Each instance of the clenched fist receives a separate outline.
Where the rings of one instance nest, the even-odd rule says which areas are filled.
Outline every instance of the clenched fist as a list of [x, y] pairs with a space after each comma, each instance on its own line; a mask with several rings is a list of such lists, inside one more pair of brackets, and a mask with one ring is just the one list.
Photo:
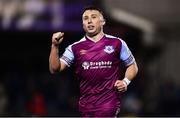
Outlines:
[[115, 88], [116, 86], [116, 88], [119, 92], [123, 92], [127, 91], [127, 84], [122, 80], [117, 80], [114, 85]]
[[54, 33], [52, 37], [52, 44], [57, 45], [58, 45], [62, 42], [64, 34], [63, 32], [56, 32], [58, 33]]

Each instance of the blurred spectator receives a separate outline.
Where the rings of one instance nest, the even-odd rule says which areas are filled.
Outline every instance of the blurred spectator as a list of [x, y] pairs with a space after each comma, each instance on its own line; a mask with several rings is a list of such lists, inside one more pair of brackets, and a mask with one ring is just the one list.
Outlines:
[[2, 27], [5, 29], [7, 29], [13, 26], [13, 23], [19, 12], [19, 10], [21, 7], [20, 8], [21, 4], [20, 5], [21, 1], [22, 0], [1, 0], [0, 5], [0, 11], [2, 12], [0, 12], [2, 23]]
[[51, 7], [52, 21], [52, 25], [53, 29], [56, 29], [62, 26], [64, 21], [64, 16], [63, 11], [64, 13], [63, 8], [63, 0], [49, 0], [49, 2], [51, 2], [50, 6], [51, 4], [50, 8]]
[[0, 3], [0, 18], [2, 26], [0, 26], [4, 29], [11, 29], [13, 28], [22, 30], [33, 29], [48, 29], [52, 28], [56, 29], [61, 27], [63, 23], [64, 18], [63, 11], [63, 0], [1, 0]]
[[33, 93], [31, 99], [27, 104], [27, 109], [28, 113], [29, 113], [33, 116], [43, 116], [47, 115], [47, 111], [45, 105], [45, 100], [43, 99], [45, 99], [43, 94], [41, 93], [36, 91], [36, 92]]
[[131, 93], [130, 93], [123, 99], [123, 103], [124, 109], [122, 110], [128, 112], [126, 113], [127, 115], [125, 116], [128, 116], [129, 113], [131, 117], [132, 115], [135, 116], [140, 115], [141, 112], [142, 114], [142, 108], [143, 104], [140, 98], [136, 96], [138, 95]]
[[27, 29], [32, 27], [36, 21], [37, 18], [45, 11], [46, 3], [45, 4], [44, 0], [23, 0], [22, 6], [23, 8], [21, 12], [22, 12], [22, 15], [17, 23], [17, 27], [21, 29]]

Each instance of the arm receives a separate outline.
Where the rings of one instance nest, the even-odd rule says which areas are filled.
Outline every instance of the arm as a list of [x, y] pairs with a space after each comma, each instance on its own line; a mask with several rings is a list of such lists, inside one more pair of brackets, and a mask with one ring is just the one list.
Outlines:
[[137, 74], [138, 72], [138, 68], [136, 62], [133, 63], [133, 64], [128, 67], [127, 68], [125, 73], [125, 77], [123, 78], [126, 78], [130, 81], [134, 79], [134, 78]]
[[138, 72], [138, 68], [136, 62], [134, 62], [134, 63], [127, 67], [126, 71], [125, 72], [125, 76], [123, 80], [118, 80], [116, 81], [114, 86], [116, 87], [118, 91], [123, 92], [125, 92], [127, 89], [127, 87], [137, 74]]
[[52, 43], [51, 50], [49, 58], [49, 69], [51, 73], [53, 73], [61, 71], [65, 69], [66, 68], [66, 64], [64, 64], [61, 60], [60, 62], [59, 55], [59, 44], [62, 42], [64, 33], [58, 32], [56, 33], [54, 33], [52, 37]]
[[116, 81], [114, 86], [118, 89], [116, 90], [123, 92], [127, 90], [127, 87], [137, 74], [138, 72], [138, 68], [134, 57], [129, 49], [127, 45], [124, 41], [122, 41], [122, 45], [120, 58], [124, 63], [126, 67], [127, 67], [125, 72], [125, 76], [123, 80], [118, 80]]

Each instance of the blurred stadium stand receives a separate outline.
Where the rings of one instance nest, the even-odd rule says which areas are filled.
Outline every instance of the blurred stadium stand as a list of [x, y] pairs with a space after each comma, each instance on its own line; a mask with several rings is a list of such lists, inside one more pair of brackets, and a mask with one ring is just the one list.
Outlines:
[[0, 0], [0, 52], [1, 56], [0, 89], [0, 116], [79, 116], [78, 111], [78, 94], [79, 96], [78, 82], [71, 68], [61, 73], [55, 75], [51, 75], [48, 68], [48, 62], [50, 50], [52, 33], [58, 31], [65, 31], [65, 39], [60, 48], [60, 54], [62, 54], [66, 46], [78, 40], [84, 35], [81, 24], [81, 11], [84, 6], [92, 4], [98, 6], [104, 10], [107, 21], [104, 31], [109, 34], [115, 35], [125, 40], [136, 58], [139, 68], [139, 72], [137, 76], [130, 85], [127, 92], [124, 97], [123, 102], [123, 108], [119, 116], [180, 116], [179, 108], [180, 90], [180, 75], [179, 71], [180, 61], [180, 39], [180, 15], [179, 0], [153, 0], [149, 1], [139, 0], [128, 1], [122, 0], [101, 0], [97, 1], [71, 0]]

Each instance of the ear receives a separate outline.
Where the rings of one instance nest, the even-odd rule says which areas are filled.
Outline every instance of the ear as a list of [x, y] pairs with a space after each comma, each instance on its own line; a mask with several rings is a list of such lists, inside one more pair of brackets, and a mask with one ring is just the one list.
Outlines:
[[102, 25], [106, 25], [104, 24], [106, 23], [104, 18], [101, 14], [100, 18]]
[[105, 19], [102, 19], [102, 25], [105, 25], [106, 22]]

